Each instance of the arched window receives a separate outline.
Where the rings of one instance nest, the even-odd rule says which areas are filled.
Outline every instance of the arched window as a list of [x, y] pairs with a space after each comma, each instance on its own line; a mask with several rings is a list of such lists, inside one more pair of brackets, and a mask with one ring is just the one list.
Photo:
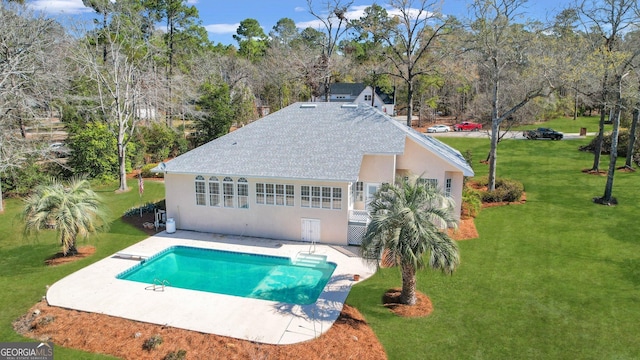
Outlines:
[[195, 187], [196, 201], [196, 205], [206, 205], [206, 194], [204, 177], [199, 175], [195, 177]]
[[234, 207], [234, 184], [233, 179], [229, 177], [225, 177], [223, 180], [223, 189], [224, 207]]
[[212, 206], [217, 207], [221, 206], [220, 201], [220, 183], [217, 177], [213, 176], [209, 178], [208, 186], [209, 188], [209, 205]]
[[239, 208], [247, 208], [249, 207], [248, 198], [248, 183], [246, 179], [247, 178], [239, 178], [237, 184], [238, 209]]

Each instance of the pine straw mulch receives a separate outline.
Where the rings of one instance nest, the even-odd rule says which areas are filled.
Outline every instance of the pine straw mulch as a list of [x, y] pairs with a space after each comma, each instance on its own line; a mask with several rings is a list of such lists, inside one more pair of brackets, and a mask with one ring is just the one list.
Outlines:
[[[34, 305], [27, 314], [14, 322], [14, 329], [21, 334], [42, 341], [50, 341], [59, 346], [84, 350], [89, 352], [107, 354], [125, 359], [161, 359], [180, 350], [186, 351], [186, 359], [354, 359], [363, 360], [386, 359], [386, 354], [375, 335], [362, 316], [355, 308], [345, 305], [340, 316], [329, 330], [317, 339], [293, 345], [275, 345], [263, 344], [147, 323], [138, 322], [100, 314], [83, 312], [49, 306], [43, 301]], [[162, 342], [156, 349], [148, 350], [143, 349], [144, 342], [157, 335], [161, 336]]]
[[[186, 359], [216, 358], [233, 359], [349, 359], [368, 360], [387, 359], [386, 353], [373, 332], [357, 309], [345, 304], [340, 315], [332, 327], [318, 339], [294, 345], [270, 345], [181, 329], [123, 319], [102, 314], [91, 313], [49, 306], [44, 300], [37, 303], [24, 315], [13, 323], [14, 329], [22, 335], [41, 341], [50, 341], [60, 346], [116, 356], [125, 359], [162, 359], [181, 350], [186, 351]], [[381, 297], [381, 305], [399, 316], [414, 318], [427, 316], [434, 310], [430, 300], [424, 293], [416, 292], [417, 302], [414, 306], [398, 304], [400, 289], [390, 289]], [[479, 237], [472, 218], [462, 220], [459, 227], [449, 234], [456, 240], [472, 239]], [[55, 256], [47, 260], [48, 265], [58, 265], [92, 255], [96, 251], [93, 246], [78, 247], [79, 256], [70, 257]], [[153, 221], [153, 213], [140, 216], [123, 217], [124, 221], [150, 235], [157, 233], [155, 229], [144, 228], [143, 223]], [[155, 350], [143, 350], [144, 342], [159, 334], [163, 341]]]
[[65, 256], [62, 251], [57, 253], [51, 257], [45, 260], [45, 263], [50, 266], [54, 266], [76, 261], [85, 258], [94, 254], [97, 249], [93, 246], [87, 245], [89, 246], [83, 246], [77, 248], [78, 253], [73, 256]]

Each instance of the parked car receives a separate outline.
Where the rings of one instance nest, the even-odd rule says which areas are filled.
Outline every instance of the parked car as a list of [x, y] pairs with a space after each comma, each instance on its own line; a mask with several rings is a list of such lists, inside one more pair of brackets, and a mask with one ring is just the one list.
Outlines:
[[455, 131], [478, 131], [482, 129], [482, 124], [471, 122], [466, 121], [461, 123], [453, 125], [454, 132]]
[[49, 151], [57, 157], [60, 158], [64, 158], [69, 156], [71, 151], [68, 147], [66, 147], [64, 143], [58, 142], [49, 145]]
[[535, 130], [527, 130], [523, 132], [523, 136], [529, 139], [545, 139], [545, 138], [553, 140], [561, 140], [563, 137], [563, 133], [554, 130], [550, 128], [539, 128]]
[[437, 125], [435, 125], [428, 128], [427, 129], [427, 133], [431, 133], [448, 132], [451, 130], [449, 126], [441, 124]]

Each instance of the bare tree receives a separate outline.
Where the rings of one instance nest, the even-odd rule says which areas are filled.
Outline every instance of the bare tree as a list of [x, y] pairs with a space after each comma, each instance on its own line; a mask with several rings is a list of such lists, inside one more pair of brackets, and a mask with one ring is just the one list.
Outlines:
[[449, 19], [442, 16], [439, 6], [440, 1], [418, 0], [389, 0], [389, 17], [383, 19], [376, 11], [368, 14], [376, 19], [361, 19], [361, 27], [385, 44], [384, 56], [390, 63], [393, 70], [390, 75], [400, 78], [404, 83], [406, 87], [407, 115], [407, 126], [411, 126], [415, 88], [417, 84], [417, 80], [420, 76], [435, 73], [434, 67], [441, 63], [447, 52], [440, 50], [441, 44], [441, 38], [447, 34], [446, 30], [450, 23]]
[[342, 0], [327, 0], [324, 2], [325, 8], [324, 12], [319, 12], [313, 9], [313, 0], [307, 0], [307, 2], [310, 14], [317, 18], [322, 24], [326, 33], [326, 37], [319, 37], [323, 42], [317, 45], [322, 48], [322, 53], [320, 61], [318, 65], [322, 75], [322, 79], [325, 101], [328, 102], [330, 98], [330, 90], [332, 63], [332, 57], [337, 46], [338, 42], [347, 30], [349, 21], [346, 16], [346, 12], [353, 2], [352, 0], [343, 5]]
[[610, 82], [611, 72], [616, 65], [614, 63], [619, 60], [614, 54], [619, 51], [621, 37], [625, 30], [634, 24], [634, 17], [633, 10], [637, 0], [583, 0], [579, 6], [579, 10], [584, 20], [585, 32], [591, 33], [595, 36], [590, 37], [595, 42], [591, 45], [600, 59], [599, 67], [603, 70], [601, 76], [601, 84], [599, 104], [600, 110], [600, 119], [593, 164], [591, 171], [598, 172], [602, 147], [606, 114], [611, 107], [611, 97], [612, 87], [616, 86]]
[[[538, 46], [537, 36], [543, 35], [532, 29], [526, 29], [526, 25], [517, 23], [526, 0], [475, 0], [471, 7], [476, 15], [470, 25], [471, 37], [469, 47], [477, 56], [477, 60], [484, 74], [480, 77], [485, 80], [486, 90], [491, 109], [491, 144], [489, 156], [489, 176], [488, 187], [490, 191], [495, 190], [497, 151], [501, 124], [534, 98], [548, 95], [554, 88], [547, 66], [537, 60], [548, 58], [544, 53], [547, 49], [543, 46]], [[518, 84], [506, 90], [507, 83]]]
[[[26, 125], [35, 119], [38, 114], [49, 105], [52, 93], [47, 90], [56, 79], [55, 66], [52, 65], [58, 43], [58, 39], [62, 38], [62, 29], [52, 20], [35, 17], [21, 5], [0, 4], [0, 175], [12, 168], [21, 166], [30, 154], [36, 154], [41, 152], [39, 144], [27, 138]], [[2, 190], [0, 186], [0, 213], [4, 210], [2, 199]]]
[[84, 72], [95, 83], [97, 90], [98, 109], [109, 128], [117, 140], [117, 145], [119, 168], [119, 191], [127, 191], [126, 173], [127, 145], [132, 139], [134, 131], [140, 119], [135, 114], [136, 105], [143, 102], [141, 98], [141, 92], [144, 75], [143, 67], [147, 59], [147, 48], [134, 27], [124, 26], [136, 20], [129, 17], [126, 22], [116, 15], [110, 26], [112, 33], [106, 38], [107, 44], [107, 62], [102, 61], [102, 52], [97, 43], [91, 39], [82, 39], [73, 58], [80, 67], [79, 71]]

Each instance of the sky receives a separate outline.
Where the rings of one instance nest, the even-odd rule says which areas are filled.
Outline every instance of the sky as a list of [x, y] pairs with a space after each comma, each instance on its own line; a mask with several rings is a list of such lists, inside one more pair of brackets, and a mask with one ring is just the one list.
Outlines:
[[[293, 20], [298, 28], [317, 27], [317, 21], [309, 12], [307, 0], [187, 0], [188, 4], [195, 5], [198, 10], [202, 24], [207, 30], [209, 38], [213, 43], [232, 44], [237, 44], [233, 37], [241, 21], [248, 18], [257, 19], [267, 35], [279, 19], [287, 17]], [[42, 11], [49, 16], [60, 17], [90, 18], [93, 14], [91, 9], [85, 7], [81, 0], [27, 0], [26, 3], [35, 10]], [[571, 0], [530, 0], [527, 5], [528, 16], [542, 20], [555, 14], [564, 6], [568, 5]], [[468, 6], [472, 0], [444, 0], [442, 3], [443, 13], [454, 15], [459, 18], [469, 17]], [[375, 2], [371, 0], [354, 0], [346, 15], [349, 19], [356, 19], [362, 16], [364, 9]], [[326, 9], [327, 0], [312, 0], [314, 10], [320, 13]], [[378, 0], [377, 4], [384, 6], [386, 0]]]

